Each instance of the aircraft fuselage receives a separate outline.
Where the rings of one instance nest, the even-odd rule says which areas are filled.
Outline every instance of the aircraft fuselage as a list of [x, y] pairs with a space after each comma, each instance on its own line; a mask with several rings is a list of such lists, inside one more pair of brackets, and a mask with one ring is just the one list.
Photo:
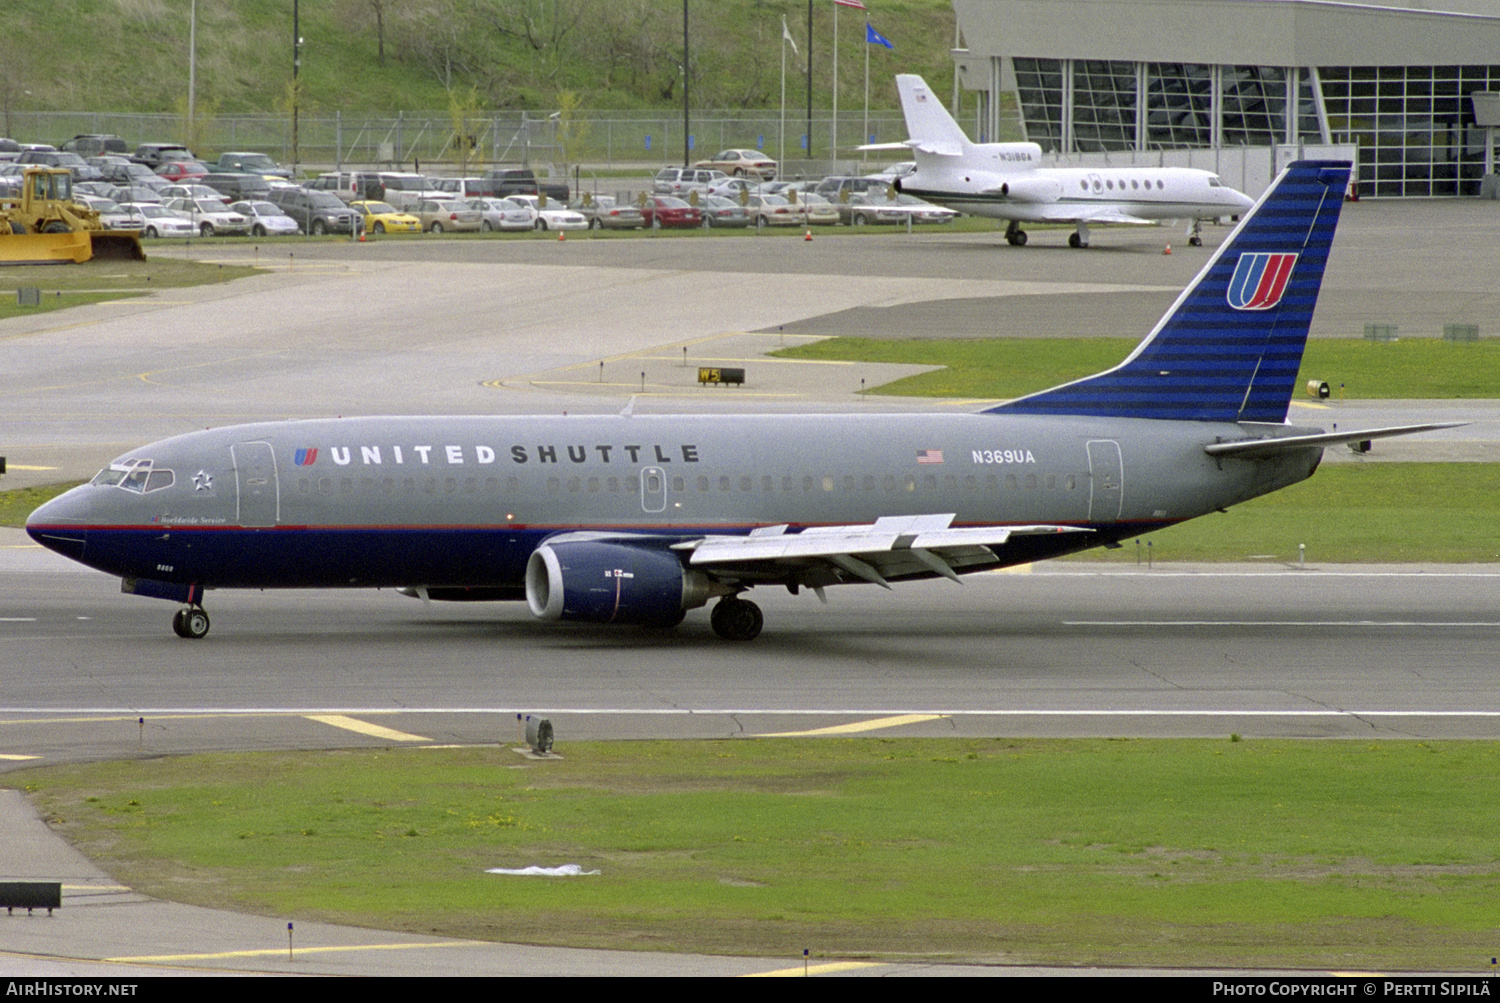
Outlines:
[[[705, 534], [741, 534], [784, 522], [796, 529], [940, 512], [954, 513], [953, 526], [1049, 523], [1087, 528], [1090, 532], [1014, 537], [967, 571], [1034, 560], [1105, 544], [1255, 497], [1310, 476], [1322, 452], [1315, 447], [1260, 461], [1216, 459], [1202, 452], [1206, 443], [1247, 437], [1252, 428], [1238, 424], [987, 415], [768, 416], [378, 417], [236, 426], [187, 434], [132, 450], [98, 478], [41, 507], [27, 523], [33, 536], [92, 567], [126, 578], [217, 587], [433, 587], [519, 589], [532, 550], [558, 532], [648, 534], [683, 539]], [[787, 568], [768, 565], [748, 577], [777, 582]], [[1300, 431], [1276, 425], [1277, 436]]]

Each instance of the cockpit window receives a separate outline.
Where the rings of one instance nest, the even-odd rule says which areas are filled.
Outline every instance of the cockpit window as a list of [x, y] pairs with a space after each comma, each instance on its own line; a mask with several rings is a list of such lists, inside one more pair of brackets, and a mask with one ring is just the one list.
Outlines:
[[155, 468], [152, 459], [133, 459], [113, 464], [98, 473], [91, 483], [97, 486], [116, 486], [135, 493], [149, 493], [169, 487], [175, 482], [174, 472], [168, 469]]
[[1210, 175], [1208, 179], [1208, 185], [1211, 187], [1223, 187], [1222, 183], [1218, 177]]

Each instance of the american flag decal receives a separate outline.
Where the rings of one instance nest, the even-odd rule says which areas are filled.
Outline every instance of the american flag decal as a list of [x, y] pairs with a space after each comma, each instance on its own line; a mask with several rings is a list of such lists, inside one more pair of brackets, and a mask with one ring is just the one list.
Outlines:
[[940, 464], [944, 462], [943, 453], [941, 449], [924, 449], [917, 451], [917, 463], [922, 464]]

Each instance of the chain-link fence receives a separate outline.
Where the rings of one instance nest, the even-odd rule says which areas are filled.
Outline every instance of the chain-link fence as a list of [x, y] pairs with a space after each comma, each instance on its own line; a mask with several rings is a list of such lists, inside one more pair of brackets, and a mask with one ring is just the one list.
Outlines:
[[[6, 126], [16, 140], [58, 144], [78, 133], [120, 134], [132, 148], [142, 142], [187, 142], [200, 156], [213, 157], [224, 151], [258, 151], [311, 170], [345, 166], [406, 166], [451, 173], [480, 169], [492, 163], [526, 163], [544, 168], [582, 165], [596, 169], [660, 166], [683, 162], [684, 126], [680, 113], [590, 112], [565, 120], [556, 115], [520, 112], [491, 113], [399, 112], [393, 115], [299, 115], [295, 129], [290, 115], [224, 115], [198, 121], [192, 130], [180, 115], [11, 111]], [[807, 159], [807, 114], [788, 109], [784, 125], [778, 112], [695, 112], [690, 120], [691, 159], [704, 159], [725, 148], [756, 148], [781, 161]], [[894, 142], [907, 138], [900, 112], [871, 113], [868, 122], [859, 110], [838, 115], [837, 147], [843, 159], [862, 158], [854, 149], [863, 142]], [[827, 161], [834, 144], [833, 117], [826, 111], [814, 115], [811, 131], [812, 155]]]

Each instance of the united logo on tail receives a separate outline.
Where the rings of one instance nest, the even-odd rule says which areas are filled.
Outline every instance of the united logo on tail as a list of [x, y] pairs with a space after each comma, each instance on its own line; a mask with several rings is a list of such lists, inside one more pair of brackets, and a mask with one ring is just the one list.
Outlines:
[[1241, 255], [1228, 286], [1226, 299], [1231, 308], [1238, 310], [1263, 310], [1272, 308], [1280, 301], [1286, 289], [1298, 256], [1294, 253], [1247, 253]]

